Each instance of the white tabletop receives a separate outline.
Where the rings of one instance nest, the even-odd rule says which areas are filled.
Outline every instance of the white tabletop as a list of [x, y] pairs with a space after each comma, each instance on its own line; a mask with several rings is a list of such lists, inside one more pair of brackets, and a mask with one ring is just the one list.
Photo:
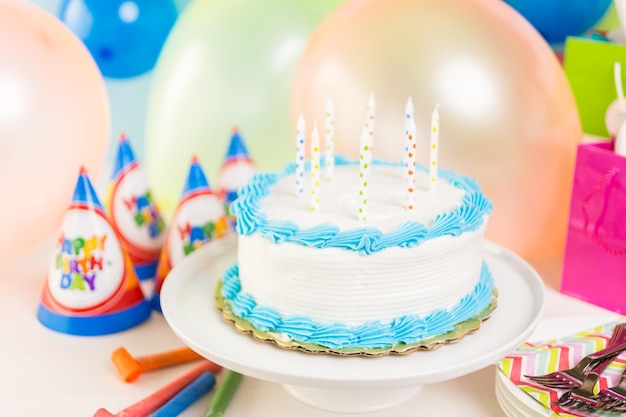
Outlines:
[[[193, 364], [182, 365], [144, 374], [134, 383], [125, 383], [118, 376], [109, 356], [117, 347], [124, 346], [134, 355], [139, 356], [177, 348], [183, 346], [160, 314], [155, 313], [144, 323], [127, 331], [107, 336], [81, 337], [62, 334], [49, 330], [39, 323], [35, 315], [52, 246], [45, 244], [11, 265], [0, 268], [0, 410], [0, 416], [21, 417], [43, 416], [52, 417], [90, 416], [99, 408], [104, 407], [115, 413], [149, 395], [189, 369]], [[459, 408], [465, 417], [505, 416], [494, 397], [495, 367], [491, 366], [453, 380], [425, 386], [410, 400], [392, 409], [365, 414], [372, 417], [392, 417], [422, 415], [460, 415]], [[345, 416], [316, 409], [298, 401], [277, 384], [245, 377], [226, 412], [226, 416], [320, 417]], [[598, 324], [619, 315], [562, 294], [557, 289], [560, 271], [558, 260], [534, 264], [546, 283], [546, 304], [543, 319], [565, 316], [598, 315]], [[182, 416], [203, 416], [212, 397], [214, 390], [199, 400], [184, 412]]]

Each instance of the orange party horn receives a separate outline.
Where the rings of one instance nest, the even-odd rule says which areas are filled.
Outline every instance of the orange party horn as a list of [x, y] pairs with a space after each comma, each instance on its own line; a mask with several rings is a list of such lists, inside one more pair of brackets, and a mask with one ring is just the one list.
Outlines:
[[111, 359], [122, 379], [126, 382], [133, 382], [144, 372], [152, 371], [166, 367], [201, 359], [203, 357], [191, 349], [186, 347], [139, 357], [134, 357], [123, 347], [119, 347], [111, 354]]

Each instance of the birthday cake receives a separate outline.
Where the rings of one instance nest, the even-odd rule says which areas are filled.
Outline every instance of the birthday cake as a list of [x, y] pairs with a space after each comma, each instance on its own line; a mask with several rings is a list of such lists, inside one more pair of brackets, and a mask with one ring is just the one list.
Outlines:
[[[287, 166], [283, 173], [258, 173], [240, 190], [238, 199], [231, 205], [231, 212], [236, 216], [238, 237], [237, 263], [228, 268], [218, 285], [217, 300], [225, 318], [234, 322], [239, 330], [252, 333], [256, 338], [271, 341], [282, 347], [320, 353], [379, 355], [429, 349], [457, 340], [478, 328], [496, 306], [496, 290], [489, 270], [484, 260], [484, 235], [492, 205], [474, 180], [451, 171], [439, 170], [437, 192], [429, 191], [430, 178], [427, 168], [415, 165], [413, 205], [409, 211], [406, 205], [406, 166], [372, 158], [369, 168], [367, 190], [367, 221], [354, 214], [362, 210], [360, 192], [354, 187], [362, 173], [363, 163], [337, 155], [332, 181], [322, 181], [319, 191], [321, 201], [317, 210], [311, 210], [310, 200], [293, 191], [299, 173], [296, 163]], [[313, 183], [305, 184], [303, 195], [312, 194]]]

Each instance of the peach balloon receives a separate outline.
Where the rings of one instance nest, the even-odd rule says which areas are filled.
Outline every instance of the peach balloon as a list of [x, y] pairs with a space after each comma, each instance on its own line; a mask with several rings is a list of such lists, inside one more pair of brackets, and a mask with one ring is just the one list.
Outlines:
[[333, 12], [314, 32], [301, 59], [295, 78], [292, 97], [292, 122], [302, 111], [308, 121], [323, 120], [326, 99], [331, 96], [335, 105], [336, 149], [343, 153], [357, 157], [359, 137], [364, 122], [367, 97], [372, 91], [376, 98], [374, 153], [380, 157], [401, 161], [404, 150], [404, 106], [409, 96], [413, 98], [417, 130], [418, 163], [428, 164], [430, 119], [434, 108], [439, 102], [440, 126], [439, 165], [475, 177], [494, 203], [494, 212], [487, 231], [488, 238], [510, 248], [527, 258], [560, 256], [563, 250], [576, 147], [582, 138], [581, 126], [574, 98], [562, 69], [550, 47], [525, 19], [501, 0], [351, 0]]
[[104, 162], [110, 127], [109, 105], [104, 82], [92, 57], [79, 39], [51, 14], [27, 2], [11, 0], [0, 0], [0, 202], [0, 266], [53, 235], [58, 229], [71, 197], [80, 166], [84, 164], [93, 178], [98, 174]]

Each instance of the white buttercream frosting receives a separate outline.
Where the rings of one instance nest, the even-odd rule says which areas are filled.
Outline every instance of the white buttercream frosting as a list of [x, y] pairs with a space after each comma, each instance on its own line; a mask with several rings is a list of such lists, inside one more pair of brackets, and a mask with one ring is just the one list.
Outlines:
[[436, 215], [452, 210], [460, 205], [465, 191], [443, 182], [435, 193], [428, 191], [428, 175], [424, 172], [416, 172], [415, 207], [412, 211], [406, 210], [407, 181], [403, 179], [402, 170], [395, 166], [376, 165], [372, 167], [370, 178], [368, 182], [367, 209], [367, 223], [358, 223], [358, 195], [359, 169], [358, 165], [346, 165], [337, 169], [331, 182], [323, 178], [320, 187], [320, 210], [314, 212], [310, 209], [311, 199], [310, 181], [305, 181], [303, 195], [299, 196], [294, 192], [295, 177], [291, 175], [283, 176], [272, 186], [270, 194], [260, 202], [260, 210], [267, 215], [268, 220], [290, 220], [296, 223], [300, 229], [310, 228], [323, 223], [335, 224], [341, 231], [359, 227], [374, 226], [384, 233], [391, 231], [400, 224], [410, 220], [418, 221], [427, 227], [431, 225]]
[[357, 326], [368, 321], [390, 322], [397, 317], [408, 314], [425, 315], [437, 309], [450, 309], [464, 296], [472, 291], [479, 279], [483, 257], [483, 227], [478, 231], [466, 233], [459, 237], [446, 236], [425, 242], [421, 245], [411, 248], [390, 247], [372, 256], [337, 248], [315, 249], [292, 243], [274, 244], [257, 234], [239, 237], [239, 272], [242, 289], [253, 296], [259, 305], [271, 306], [282, 315], [304, 315], [319, 323], [341, 322], [351, 326]]

